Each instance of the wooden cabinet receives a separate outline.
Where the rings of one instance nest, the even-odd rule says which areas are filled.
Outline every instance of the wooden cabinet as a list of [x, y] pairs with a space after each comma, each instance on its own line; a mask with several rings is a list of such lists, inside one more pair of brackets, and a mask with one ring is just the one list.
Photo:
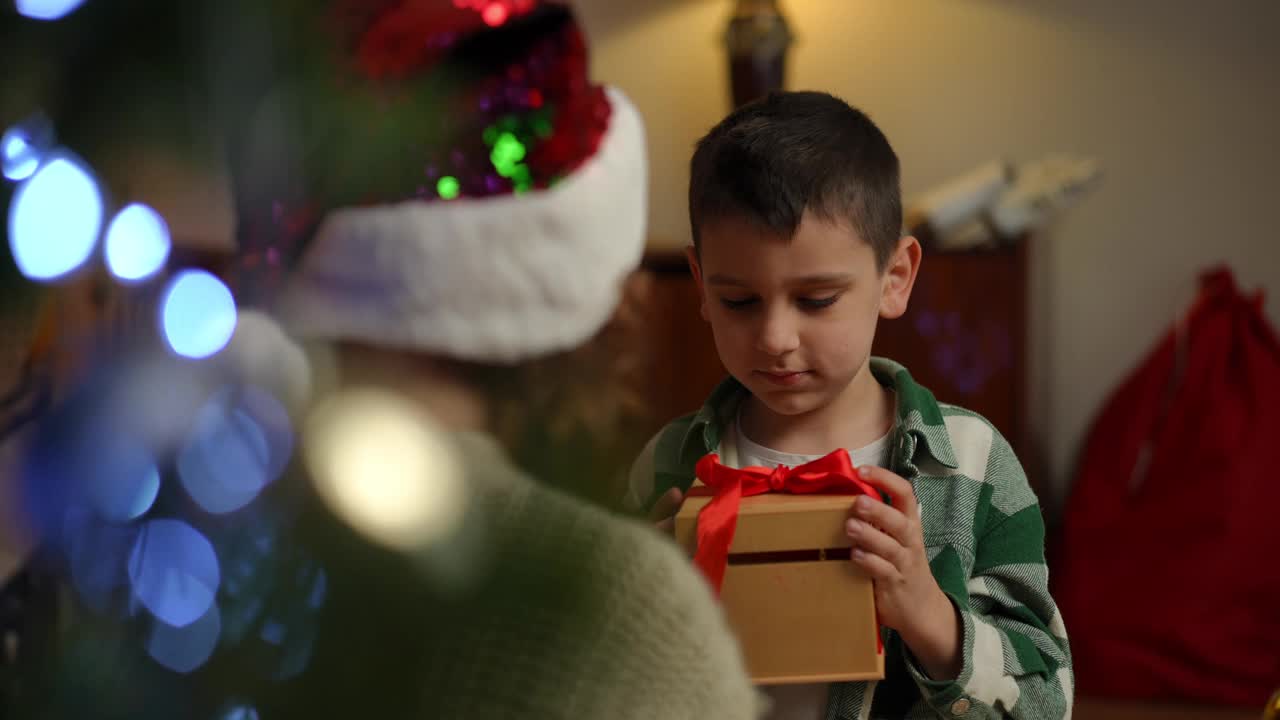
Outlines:
[[1028, 471], [1034, 488], [1040, 492], [1041, 473], [1031, 471], [1040, 465], [1029, 431], [1027, 352], [1028, 342], [1027, 286], [1029, 241], [993, 250], [950, 253], [926, 253], [906, 315], [897, 320], [880, 322], [872, 352], [894, 359], [907, 367], [917, 381], [930, 389], [939, 401], [956, 404], [984, 415], [1008, 440]]
[[716, 384], [725, 377], [726, 372], [717, 355], [710, 329], [700, 314], [698, 292], [682, 253], [649, 253], [643, 261], [651, 279], [643, 311], [642, 346], [646, 350], [649, 381], [645, 389], [646, 405], [655, 432], [666, 421], [697, 410]]
[[[872, 352], [902, 362], [919, 382], [931, 389], [940, 401], [958, 404], [986, 416], [1008, 439], [1026, 467], [1036, 490], [1042, 490], [1039, 460], [1028, 431], [1027, 383], [1027, 316], [1028, 240], [994, 250], [957, 253], [926, 252], [908, 311], [900, 320], [881, 321]], [[650, 253], [644, 263], [652, 278], [652, 292], [645, 313], [645, 342], [652, 354], [648, 400], [656, 429], [663, 421], [696, 409], [725, 372], [716, 355], [711, 333], [699, 314], [697, 292], [682, 255], [675, 253]]]

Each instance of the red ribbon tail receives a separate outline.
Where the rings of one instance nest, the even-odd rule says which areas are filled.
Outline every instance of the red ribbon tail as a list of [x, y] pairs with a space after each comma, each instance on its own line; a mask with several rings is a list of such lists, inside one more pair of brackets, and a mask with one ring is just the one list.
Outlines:
[[883, 627], [878, 610], [876, 611], [876, 628], [877, 650], [879, 656], [884, 654], [883, 634], [882, 631]]
[[729, 551], [735, 533], [742, 494], [741, 480], [735, 479], [731, 484], [715, 494], [710, 502], [699, 513], [696, 528], [697, 542], [694, 561], [711, 585], [717, 597], [720, 593], [726, 568]]

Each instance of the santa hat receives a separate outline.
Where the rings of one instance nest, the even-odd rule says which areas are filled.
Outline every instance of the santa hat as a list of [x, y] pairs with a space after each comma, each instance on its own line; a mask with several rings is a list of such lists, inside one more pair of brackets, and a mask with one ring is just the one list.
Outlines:
[[590, 83], [585, 42], [568, 8], [522, 0], [402, 0], [377, 2], [336, 0], [334, 15], [277, 19], [271, 53], [274, 76], [233, 140], [240, 155], [234, 162], [246, 277], [280, 278], [274, 308], [292, 333], [305, 339], [347, 340], [480, 362], [511, 363], [572, 348], [599, 332], [615, 310], [624, 276], [637, 266], [644, 242], [647, 179], [643, 126], [636, 110], [619, 91]]

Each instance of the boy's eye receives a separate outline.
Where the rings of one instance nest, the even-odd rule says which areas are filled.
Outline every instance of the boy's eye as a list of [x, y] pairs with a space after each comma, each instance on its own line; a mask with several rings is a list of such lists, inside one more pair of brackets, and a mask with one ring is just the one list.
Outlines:
[[755, 297], [750, 297], [738, 299], [723, 297], [720, 300], [723, 306], [731, 310], [743, 309], [751, 305], [757, 301]]
[[839, 299], [840, 295], [836, 294], [827, 297], [819, 298], [802, 297], [797, 300], [798, 304], [803, 308], [816, 310], [826, 308], [831, 306]]

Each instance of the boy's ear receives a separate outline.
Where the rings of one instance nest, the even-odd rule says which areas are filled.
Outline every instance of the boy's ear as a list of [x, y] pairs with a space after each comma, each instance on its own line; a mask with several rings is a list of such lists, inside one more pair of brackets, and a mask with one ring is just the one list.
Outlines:
[[922, 260], [922, 248], [917, 239], [911, 236], [901, 238], [895, 251], [891, 256], [885, 269], [882, 284], [882, 294], [879, 313], [882, 318], [891, 319], [900, 317], [906, 312], [910, 295]]
[[708, 309], [702, 274], [696, 248], [691, 245], [685, 248], [686, 257], [698, 291], [700, 313], [704, 320], [709, 321]]

